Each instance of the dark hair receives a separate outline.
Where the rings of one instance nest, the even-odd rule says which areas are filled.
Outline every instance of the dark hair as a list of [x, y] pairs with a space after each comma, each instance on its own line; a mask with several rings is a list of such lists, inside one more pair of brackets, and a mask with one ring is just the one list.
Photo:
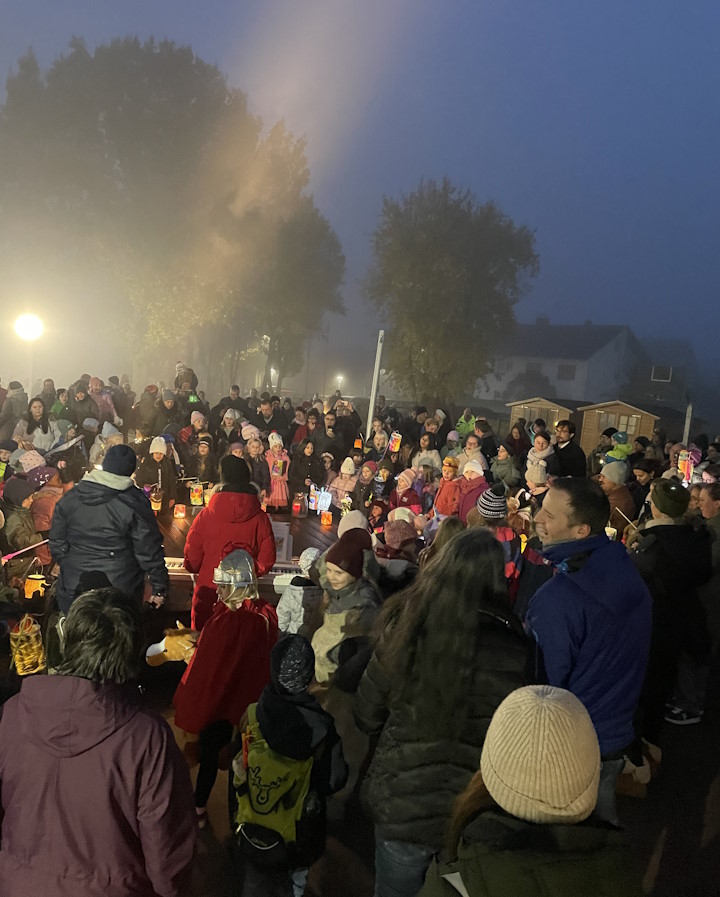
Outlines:
[[61, 387], [56, 390], [56, 396], [59, 400], [61, 394], [66, 393], [64, 394], [68, 394], [68, 389], [66, 388]]
[[[40, 428], [43, 434], [47, 434], [49, 430], [49, 424], [48, 411], [42, 398], [36, 396], [29, 401], [26, 417], [28, 435], [32, 434], [36, 429]], [[43, 413], [39, 422], [35, 421], [32, 415], [31, 410], [32, 405], [38, 401], [43, 407]]]
[[533, 426], [537, 426], [539, 425], [543, 427], [544, 429], [546, 426], [546, 422], [544, 419], [540, 418], [536, 418], [534, 422], [533, 421]]
[[139, 677], [142, 657], [145, 642], [139, 602], [118, 589], [110, 587], [87, 592], [73, 601], [66, 618], [63, 659], [58, 669], [60, 675], [75, 676], [101, 683], [125, 684]]
[[715, 477], [716, 479], [720, 480], [720, 464], [716, 463], [711, 463], [706, 466], [704, 472], [711, 476]]
[[610, 516], [610, 504], [607, 497], [598, 484], [588, 479], [569, 477], [557, 478], [550, 488], [564, 492], [568, 497], [572, 515], [570, 522], [576, 525], [587, 524], [590, 528], [590, 535], [598, 535], [604, 533]]
[[489, 423], [486, 419], [481, 418], [477, 418], [475, 422], [474, 428], [484, 433], [492, 431], [492, 429]]
[[535, 433], [534, 432], [533, 443], [535, 438], [540, 437], [544, 439], [549, 443], [551, 443], [551, 435], [547, 430], [543, 430]]
[[267, 398], [262, 398], [260, 402], [260, 406], [266, 405], [270, 405], [272, 404], [270, 399], [269, 397]]
[[660, 475], [660, 464], [658, 461], [642, 458], [631, 465], [632, 470], [639, 470], [646, 473], [651, 473], [655, 477]]
[[236, 390], [240, 393], [240, 389], [239, 385], [235, 384], [232, 384], [230, 388], [232, 392], [232, 390]]
[[702, 490], [707, 492], [713, 501], [720, 501], [720, 483], [702, 483]]
[[282, 401], [278, 395], [273, 395], [270, 397], [270, 401], [271, 403], [276, 401], [279, 403]]
[[429, 562], [437, 558], [441, 550], [457, 535], [465, 530], [465, 526], [459, 518], [460, 517], [450, 516], [443, 519], [438, 528], [434, 539], [430, 546], [420, 553], [419, 561], [420, 569], [424, 569]]
[[313, 406], [306, 413], [306, 419], [313, 418], [318, 421], [320, 416], [318, 411]]
[[512, 628], [516, 626], [509, 606], [507, 583], [504, 576], [504, 554], [499, 542], [486, 530], [475, 529], [463, 532], [452, 538], [409, 587], [386, 602], [378, 619], [378, 626], [383, 629], [387, 657], [390, 665], [393, 690], [403, 702], [413, 707], [408, 717], [425, 731], [430, 727], [451, 740], [464, 726], [466, 706], [465, 694], [473, 673], [483, 610], [503, 620]]
[[696, 436], [692, 441], [705, 455], [709, 444], [709, 439], [708, 434], [702, 433]]
[[571, 436], [574, 436], [576, 433], [576, 425], [571, 420], [567, 419], [561, 419], [556, 424], [556, 428], [568, 426], [567, 427]]

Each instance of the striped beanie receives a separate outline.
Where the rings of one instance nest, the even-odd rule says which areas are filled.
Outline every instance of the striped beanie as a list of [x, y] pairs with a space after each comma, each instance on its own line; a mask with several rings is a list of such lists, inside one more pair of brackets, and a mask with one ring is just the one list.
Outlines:
[[500, 485], [485, 490], [478, 498], [476, 504], [477, 509], [481, 516], [486, 519], [502, 519], [506, 517], [508, 510], [507, 501], [504, 494], [504, 487]]

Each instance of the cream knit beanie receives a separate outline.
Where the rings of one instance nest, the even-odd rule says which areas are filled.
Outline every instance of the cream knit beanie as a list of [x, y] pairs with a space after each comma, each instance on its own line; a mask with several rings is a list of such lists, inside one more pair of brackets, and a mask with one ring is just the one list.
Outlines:
[[587, 818], [596, 806], [600, 771], [600, 752], [597, 738], [590, 716], [580, 701], [568, 691], [550, 686], [529, 686], [514, 691], [500, 704], [491, 721], [481, 755], [481, 774], [489, 793], [499, 806], [513, 816], [534, 823], [577, 823]]

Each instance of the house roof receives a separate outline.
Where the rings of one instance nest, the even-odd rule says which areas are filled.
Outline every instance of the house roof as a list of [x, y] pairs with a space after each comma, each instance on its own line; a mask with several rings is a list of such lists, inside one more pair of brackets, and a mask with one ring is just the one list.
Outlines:
[[687, 367], [695, 362], [694, 350], [691, 341], [684, 339], [662, 338], [660, 339], [642, 339], [642, 345], [649, 357], [652, 364], [657, 365], [666, 365], [676, 367]]
[[641, 414], [648, 414], [657, 417], [653, 412], [640, 408], [620, 399], [616, 399], [616, 400], [599, 403], [584, 405], [578, 407], [577, 411], [595, 410], [599, 410], [605, 407], [613, 405], [621, 404]]
[[580, 325], [562, 324], [557, 325], [541, 322], [533, 324], [517, 324], [502, 345], [498, 354], [508, 356], [540, 357], [568, 360], [586, 360], [594, 355], [623, 332], [630, 329], [624, 325], [597, 325], [589, 323]]

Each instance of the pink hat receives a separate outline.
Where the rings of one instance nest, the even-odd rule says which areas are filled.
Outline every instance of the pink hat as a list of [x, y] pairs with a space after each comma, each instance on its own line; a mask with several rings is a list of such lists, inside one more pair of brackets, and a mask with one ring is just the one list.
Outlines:
[[36, 468], [45, 466], [44, 458], [35, 450], [28, 450], [19, 459], [23, 471], [26, 475], [32, 470]]

